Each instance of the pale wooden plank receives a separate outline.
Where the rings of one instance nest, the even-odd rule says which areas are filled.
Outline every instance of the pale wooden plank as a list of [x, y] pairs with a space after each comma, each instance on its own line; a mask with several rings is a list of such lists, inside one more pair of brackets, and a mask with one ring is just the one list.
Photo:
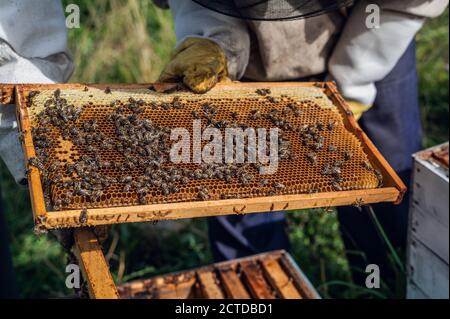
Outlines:
[[448, 264], [449, 262], [449, 227], [433, 217], [433, 215], [425, 212], [413, 203], [410, 210], [411, 220], [410, 222], [411, 226], [411, 234], [421, 241], [426, 246], [441, 258]]
[[216, 282], [215, 274], [211, 271], [201, 271], [197, 273], [198, 275], [199, 281], [201, 288], [203, 294], [206, 299], [224, 299], [225, 297], [222, 291]]
[[449, 299], [449, 269], [448, 265], [425, 246], [416, 239], [412, 238], [410, 247], [409, 248], [409, 253], [408, 270], [410, 278], [425, 294], [431, 298], [445, 299]]
[[[136, 222], [141, 222], [161, 220], [174, 220], [187, 218], [218, 216], [234, 214], [238, 211], [243, 214], [284, 210], [292, 210], [305, 208], [328, 207], [351, 205], [361, 199], [365, 204], [396, 200], [399, 193], [396, 188], [391, 188], [325, 193], [309, 194], [287, 195], [268, 197], [258, 197], [254, 198], [188, 202], [122, 207], [116, 207], [96, 209], [88, 209], [88, 222], [83, 225], [92, 226]], [[80, 210], [56, 211], [46, 215], [45, 226], [49, 229], [61, 227], [78, 227], [82, 226], [79, 220]]]
[[239, 265], [241, 265], [241, 271], [245, 282], [252, 295], [253, 298], [262, 299], [274, 299], [277, 297], [273, 293], [268, 285], [265, 280], [263, 275], [261, 271], [255, 262], [249, 261], [251, 262], [243, 262]]
[[287, 299], [302, 299], [302, 297], [298, 291], [295, 287], [291, 279], [284, 271], [276, 259], [268, 259], [270, 258], [261, 260], [262, 267], [266, 275], [273, 288], [275, 288], [278, 293], [282, 298]]
[[99, 243], [92, 230], [85, 228], [81, 228], [74, 230], [74, 252], [87, 284], [90, 297], [96, 299], [118, 299], [119, 295], [113, 280]]
[[226, 292], [228, 298], [233, 299], [250, 299], [250, 296], [246, 290], [235, 270], [231, 268], [223, 268], [218, 270], [221, 278], [223, 286]]
[[320, 299], [320, 297], [308, 279], [295, 262], [289, 254], [285, 253], [280, 257], [279, 262], [283, 269], [285, 269], [294, 279], [296, 287], [301, 294], [304, 299]]
[[158, 277], [153, 281], [156, 288], [156, 294], [158, 299], [176, 299], [177, 297], [176, 288], [175, 290], [176, 285], [172, 283], [166, 283], [164, 277]]

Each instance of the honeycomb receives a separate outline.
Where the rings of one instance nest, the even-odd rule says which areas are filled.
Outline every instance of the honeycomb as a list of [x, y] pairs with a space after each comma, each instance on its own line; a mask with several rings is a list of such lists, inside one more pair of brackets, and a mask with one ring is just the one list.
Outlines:
[[[111, 104], [115, 102], [116, 106], [125, 105], [130, 98], [144, 101], [143, 112], [138, 116], [143, 119], [149, 119], [156, 125], [163, 128], [186, 128], [192, 136], [193, 111], [201, 113], [203, 104], [207, 102], [217, 108], [216, 119], [234, 121], [232, 113], [236, 111], [239, 120], [250, 127], [271, 129], [277, 127], [265, 118], [250, 119], [252, 111], [270, 112], [273, 108], [281, 110], [293, 103], [299, 107], [300, 115], [288, 114], [285, 119], [295, 127], [333, 122], [336, 126], [331, 130], [326, 128], [322, 133], [324, 147], [316, 152], [317, 158], [314, 166], [307, 158], [311, 150], [303, 144], [299, 133], [295, 131], [284, 131], [295, 159], [283, 159], [279, 161], [276, 173], [272, 175], [259, 175], [256, 168], [249, 166], [244, 169], [257, 178], [244, 185], [237, 180], [225, 181], [213, 178], [199, 180], [193, 179], [187, 183], [178, 185], [179, 191], [166, 195], [156, 186], [151, 186], [145, 196], [146, 203], [171, 203], [201, 200], [197, 197], [199, 186], [208, 188], [209, 201], [227, 198], [240, 198], [336, 191], [331, 182], [331, 177], [323, 174], [323, 166], [336, 161], [343, 161], [345, 152], [350, 152], [352, 156], [341, 168], [341, 179], [340, 186], [342, 190], [356, 190], [377, 188], [380, 182], [375, 170], [368, 169], [364, 164], [368, 159], [358, 138], [344, 127], [342, 115], [321, 89], [313, 87], [281, 87], [271, 88], [270, 97], [276, 98], [276, 102], [250, 88], [214, 89], [203, 95], [182, 91], [162, 93], [143, 88], [131, 89], [112, 89], [107, 92], [100, 89], [89, 87], [89, 89], [61, 89], [60, 97], [81, 110], [80, 117], [73, 125], [81, 130], [82, 122], [95, 119], [98, 124], [98, 131], [109, 139], [117, 140], [114, 124], [108, 116], [114, 108]], [[52, 145], [48, 150], [47, 168], [53, 162], [74, 163], [84, 156], [99, 156], [103, 161], [120, 162], [124, 160], [123, 155], [115, 150], [100, 149], [93, 151], [88, 150], [86, 146], [73, 144], [71, 140], [63, 136], [60, 129], [51, 124], [47, 124]], [[122, 182], [118, 181], [102, 190], [101, 195], [93, 200], [87, 196], [75, 195], [65, 209], [98, 208], [138, 205], [142, 204], [134, 190], [126, 191]], [[42, 90], [28, 99], [27, 111], [33, 128], [43, 127], [39, 121], [39, 113], [44, 110], [45, 101], [53, 96], [55, 90]], [[124, 172], [115, 167], [99, 168], [101, 174], [119, 179], [125, 175], [135, 178], [144, 175], [144, 168], [138, 167]], [[63, 197], [68, 190], [60, 181], [43, 190], [52, 201], [46, 206], [49, 211], [56, 210], [51, 206]], [[171, 108], [154, 107], [155, 102], [171, 103], [175, 96], [183, 106], [179, 109]], [[199, 167], [196, 163], [183, 163], [175, 166], [194, 170]], [[64, 181], [74, 178], [62, 170], [52, 174], [62, 174]], [[276, 190], [272, 186], [274, 182], [282, 183], [284, 187]], [[262, 177], [270, 182], [263, 187], [259, 182]]]

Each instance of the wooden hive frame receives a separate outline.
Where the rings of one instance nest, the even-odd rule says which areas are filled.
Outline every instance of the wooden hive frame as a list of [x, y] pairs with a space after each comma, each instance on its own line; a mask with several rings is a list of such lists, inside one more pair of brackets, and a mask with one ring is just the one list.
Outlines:
[[[381, 188], [332, 192], [326, 192], [311, 194], [281, 195], [265, 197], [186, 202], [119, 207], [88, 209], [88, 218], [86, 223], [80, 223], [80, 210], [69, 210], [48, 212], [45, 205], [43, 192], [39, 172], [36, 168], [32, 167], [28, 178], [33, 212], [35, 223], [40, 229], [51, 229], [69, 227], [93, 226], [131, 222], [144, 222], [160, 220], [174, 220], [184, 218], [202, 217], [261, 212], [350, 205], [357, 203], [366, 204], [384, 202], [400, 203], [406, 190], [405, 185], [359, 126], [347, 104], [338, 92], [334, 83], [330, 82], [298, 83], [242, 83], [222, 84], [217, 87], [224, 90], [240, 87], [254, 89], [258, 88], [293, 87], [318, 87], [326, 94], [342, 115], [346, 129], [354, 134], [359, 140], [372, 165], [380, 171], [383, 177], [384, 184]], [[102, 89], [109, 87], [113, 89], [126, 89], [147, 88], [149, 84], [128, 85], [124, 84], [101, 85], [77, 84], [56, 84], [54, 85], [16, 85], [15, 90], [15, 98], [20, 129], [23, 133], [23, 144], [26, 161], [35, 156], [35, 151], [31, 131], [31, 123], [27, 113], [26, 100], [27, 93], [34, 90], [57, 89], [81, 89], [86, 86]], [[4, 101], [11, 101], [11, 85], [1, 90], [5, 93]]]

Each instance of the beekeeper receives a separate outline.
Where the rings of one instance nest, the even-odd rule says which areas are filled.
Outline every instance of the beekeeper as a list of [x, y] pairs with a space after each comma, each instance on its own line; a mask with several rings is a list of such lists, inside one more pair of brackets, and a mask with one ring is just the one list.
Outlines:
[[[218, 82], [228, 77], [234, 80], [263, 81], [301, 81], [330, 79], [335, 80], [341, 92], [349, 102], [362, 127], [403, 180], [408, 184], [411, 168], [411, 154], [419, 150], [421, 145], [421, 131], [416, 74], [415, 37], [427, 18], [435, 17], [442, 13], [448, 4], [448, 0], [361, 0], [343, 9], [343, 5], [353, 1], [255, 0], [225, 0], [205, 1], [168, 0], [156, 2], [163, 6], [168, 4], [174, 17], [177, 46], [170, 61], [161, 74], [160, 81], [182, 81], [195, 92], [206, 92]], [[288, 248], [288, 240], [285, 230], [286, 225], [283, 213], [250, 215], [209, 218], [209, 234], [215, 260], [224, 260], [274, 249]], [[387, 280], [392, 274], [386, 257], [385, 246], [369, 216], [352, 207], [339, 208], [340, 226], [347, 251], [360, 251], [365, 254], [348, 254], [351, 267], [360, 270], [354, 272], [354, 280], [363, 285], [366, 275], [363, 271], [370, 262], [380, 266], [382, 278]], [[402, 205], [379, 204], [373, 206], [384, 229], [396, 248], [405, 247], [409, 199], [406, 195]], [[294, 18], [301, 15], [312, 16], [303, 19], [286, 21], [263, 21], [265, 19]], [[377, 26], [377, 14], [378, 8], [380, 22]]]
[[[53, 83], [66, 82], [72, 73], [73, 65], [67, 46], [67, 30], [65, 24], [64, 12], [60, 1], [48, 0], [1, 0], [0, 5], [0, 83]], [[17, 124], [14, 105], [0, 105], [0, 154], [3, 160], [17, 182], [21, 184], [26, 184], [23, 152], [18, 137]], [[11, 262], [7, 242], [7, 233], [3, 213], [0, 204], [0, 270], [0, 298], [15, 297], [17, 292], [14, 287]]]

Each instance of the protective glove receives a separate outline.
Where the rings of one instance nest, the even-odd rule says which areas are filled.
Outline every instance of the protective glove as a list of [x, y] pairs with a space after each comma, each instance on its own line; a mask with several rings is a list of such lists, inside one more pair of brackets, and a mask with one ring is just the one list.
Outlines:
[[15, 105], [4, 105], [0, 104], [0, 155], [16, 182], [22, 185], [26, 185], [25, 169], [24, 156], [22, 147], [19, 138], [18, 126], [15, 111]]
[[196, 93], [204, 93], [210, 90], [214, 85], [220, 81], [227, 79], [228, 74], [226, 57], [223, 51], [218, 44], [208, 39], [202, 38], [186, 38], [175, 50], [172, 54], [171, 60], [162, 72], [159, 78], [158, 82], [176, 82], [182, 80], [186, 86]]
[[360, 119], [364, 112], [368, 111], [368, 110], [372, 107], [355, 101], [347, 101], [347, 103], [352, 111], [354, 116], [357, 121]]

